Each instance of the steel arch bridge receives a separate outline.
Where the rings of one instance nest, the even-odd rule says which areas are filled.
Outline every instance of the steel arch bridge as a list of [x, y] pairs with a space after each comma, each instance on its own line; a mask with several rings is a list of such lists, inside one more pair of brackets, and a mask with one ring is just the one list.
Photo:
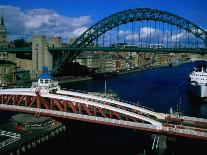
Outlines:
[[[164, 11], [155, 9], [145, 8], [134, 8], [136, 9], [131, 9], [122, 11], [111, 15], [99, 21], [93, 25], [87, 30], [78, 38], [73, 43], [67, 51], [67, 47], [58, 61], [56, 62], [57, 66], [53, 67], [55, 72], [64, 62], [69, 61], [73, 61], [81, 52], [82, 51], [87, 51], [88, 46], [91, 52], [90, 46], [91, 47], [95, 49], [96, 49], [93, 42], [96, 41], [96, 46], [98, 42], [97, 40], [102, 34], [104, 39], [104, 34], [108, 31], [112, 30], [113, 28], [117, 27], [117, 32], [119, 27], [119, 26], [132, 22], [132, 23], [138, 21], [147, 21], [147, 27], [148, 25], [148, 21], [154, 21], [155, 23], [155, 31], [156, 29], [156, 22], [160, 22], [169, 24], [172, 26], [176, 26], [178, 28], [180, 28], [180, 32], [181, 34], [181, 29], [185, 30], [186, 33], [190, 33], [191, 34], [196, 38], [202, 40], [204, 45], [204, 49], [206, 49], [207, 41], [207, 32], [192, 22], [186, 19], [174, 14]], [[174, 48], [170, 48], [166, 47], [168, 48], [164, 48], [165, 50], [169, 52], [173, 52], [173, 50], [168, 50]], [[186, 48], [189, 49], [192, 53], [192, 49], [198, 49], [198, 44], [196, 48]], [[110, 47], [108, 47], [108, 51], [112, 50], [114, 52], [114, 48]], [[157, 51], [149, 48], [148, 47], [148, 51], [156, 52]], [[79, 49], [77, 51], [73, 50], [68, 51], [70, 50], [69, 49], [77, 49], [75, 48]], [[189, 50], [183, 50], [183, 49], [179, 51], [181, 52], [183, 51], [187, 52]], [[147, 52], [147, 50], [146, 46], [145, 48], [141, 47], [141, 49], [145, 49]], [[177, 43], [177, 32], [176, 34], [176, 45]], [[118, 47], [117, 51], [122, 50], [124, 50], [119, 48]], [[172, 27], [171, 28], [171, 38], [172, 36]], [[164, 36], [164, 30], [163, 31], [163, 38]], [[177, 48], [175, 49], [181, 49], [179, 48], [181, 47]], [[107, 51], [104, 47], [103, 49]], [[131, 49], [133, 51], [137, 51], [132, 49]], [[189, 43], [189, 39], [188, 37], [188, 41]], [[101, 49], [100, 47], [97, 49]], [[150, 36], [151, 38], [151, 33]], [[117, 39], [118, 41], [118, 36]], [[164, 25], [163, 28], [164, 29]]]

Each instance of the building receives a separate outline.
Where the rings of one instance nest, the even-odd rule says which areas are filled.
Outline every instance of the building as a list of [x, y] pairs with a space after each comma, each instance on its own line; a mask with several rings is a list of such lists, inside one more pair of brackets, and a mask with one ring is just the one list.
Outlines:
[[76, 60], [75, 58], [75, 62], [79, 63], [80, 65], [85, 66], [88, 68], [94, 69], [98, 69], [99, 67], [99, 55], [98, 55], [93, 52], [90, 52], [86, 53], [88, 52], [84, 52], [80, 54], [77, 58]]
[[32, 60], [28, 59], [20, 58], [16, 58], [16, 63], [17, 67], [18, 67], [25, 70], [29, 71], [32, 70]]
[[3, 48], [8, 47], [7, 34], [4, 21], [3, 13], [2, 12], [0, 27], [0, 48], [3, 47]]
[[16, 75], [15, 77], [16, 69], [16, 64], [10, 61], [6, 60], [0, 59], [0, 85], [2, 86], [6, 85], [10, 85], [14, 83], [16, 80]]
[[51, 53], [49, 52], [47, 44], [46, 36], [44, 35], [34, 35], [32, 38], [32, 64], [31, 77], [36, 79], [42, 70], [42, 66], [48, 66], [49, 71], [52, 71], [53, 67], [53, 57]]
[[63, 42], [61, 37], [57, 36], [52, 36], [50, 37], [49, 38], [49, 47], [54, 47], [55, 48], [62, 47]]

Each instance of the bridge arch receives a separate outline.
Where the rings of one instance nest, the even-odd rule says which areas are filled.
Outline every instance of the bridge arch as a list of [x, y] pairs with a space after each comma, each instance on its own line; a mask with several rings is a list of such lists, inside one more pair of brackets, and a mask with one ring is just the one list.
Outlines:
[[122, 11], [111, 15], [99, 21], [92, 26], [87, 30], [78, 38], [75, 41], [71, 46], [74, 47], [86, 47], [92, 43], [92, 41], [93, 41], [104, 33], [120, 25], [129, 23], [130, 22], [146, 20], [151, 20], [158, 21], [171, 24], [183, 29], [195, 35], [196, 37], [202, 39], [207, 45], [207, 32], [195, 24], [188, 20], [172, 13], [156, 9], [144, 8], [134, 8], [136, 9], [131, 9]]
[[82, 52], [80, 51], [75, 51], [76, 48], [83, 48], [88, 47], [93, 44], [93, 41], [108, 31], [109, 31], [118, 26], [132, 22], [139, 21], [151, 21], [167, 23], [171, 25], [174, 25], [179, 28], [183, 29], [187, 32], [192, 34], [197, 38], [201, 39], [204, 43], [204, 47], [205, 45], [207, 48], [207, 32], [197, 25], [190, 21], [186, 19], [175, 14], [160, 10], [156, 9], [144, 8], [136, 8], [134, 9], [130, 9], [119, 12], [111, 15], [99, 21], [93, 25], [88, 29], [79, 37], [75, 40], [73, 44], [70, 46], [73, 51], [67, 51], [67, 50], [63, 52], [64, 54], [59, 58], [55, 64], [53, 71], [55, 73], [60, 67], [62, 65], [67, 61], [71, 62]]

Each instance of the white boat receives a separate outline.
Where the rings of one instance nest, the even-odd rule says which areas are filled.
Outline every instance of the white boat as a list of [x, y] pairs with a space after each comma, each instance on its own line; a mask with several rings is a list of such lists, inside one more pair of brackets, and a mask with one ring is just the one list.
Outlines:
[[202, 98], [207, 97], [207, 68], [205, 63], [199, 63], [197, 67], [193, 69], [189, 75], [190, 80], [190, 84], [189, 88], [191, 93], [196, 96]]

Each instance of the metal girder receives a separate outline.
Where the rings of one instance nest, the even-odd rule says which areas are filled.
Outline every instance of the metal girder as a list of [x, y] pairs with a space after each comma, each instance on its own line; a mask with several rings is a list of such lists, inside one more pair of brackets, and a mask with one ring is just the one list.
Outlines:
[[[77, 52], [90, 51], [95, 51], [112, 52], [118, 52], [116, 51], [123, 52], [151, 52], [149, 53], [153, 52], [160, 53], [160, 52], [167, 53], [188, 53], [203, 54], [207, 54], [207, 49], [205, 48], [172, 48], [139, 48], [132, 48], [114, 47], [83, 47], [77, 48], [73, 47], [69, 47], [67, 48], [50, 48], [49, 50], [52, 52], [59, 52], [61, 50], [66, 50], [71, 51], [70, 54], [76, 54]], [[66, 57], [66, 55], [63, 56]]]
[[32, 52], [32, 48], [0, 48], [0, 52], [7, 52], [16, 53], [14, 52], [23, 53], [28, 52], [28, 53]]
[[25, 107], [39, 108], [40, 109], [53, 110], [63, 112], [69, 112], [77, 114], [81, 114], [91, 116], [97, 116], [105, 118], [115, 118], [119, 120], [124, 120], [130, 118], [131, 121], [133, 122], [137, 122], [137, 119], [130, 116], [124, 115], [117, 112], [94, 106], [90, 106], [86, 104], [71, 102], [72, 101], [63, 100], [52, 98], [45, 98], [40, 95], [39, 92], [35, 92], [37, 96], [16, 95], [0, 95], [0, 104], [13, 105]]
[[[136, 8], [134, 9], [130, 9], [119, 12], [111, 15], [99, 21], [87, 30], [78, 38], [75, 41], [70, 47], [75, 49], [76, 48], [81, 48], [88, 47], [93, 41], [106, 32], [120, 25], [129, 23], [130, 22], [146, 20], [160, 21], [166, 23], [173, 25], [177, 25], [176, 26], [185, 30], [193, 34], [198, 38], [202, 39], [205, 43], [207, 46], [207, 32], [195, 24], [188, 20], [177, 15], [164, 11], [156, 9], [144, 8]], [[79, 55], [81, 51], [75, 50], [74, 51], [72, 56], [67, 53], [63, 55], [59, 62], [58, 61], [58, 66], [55, 66], [53, 72], [54, 72], [66, 61], [70, 59], [70, 61], [74, 60], [76, 56], [78, 56]]]
[[[207, 40], [206, 41], [207, 32], [195, 24], [188, 20], [174, 14], [168, 12], [155, 9], [143, 8], [138, 8], [136, 9], [131, 9], [119, 12], [105, 18], [101, 20], [92, 26], [79, 37], [71, 46], [72, 47], [85, 47], [89, 45], [96, 37], [98, 37], [110, 29], [111, 29], [117, 26], [130, 22], [142, 20], [149, 20], [160, 21], [171, 24], [171, 25], [175, 25], [188, 31], [192, 33], [206, 42]], [[192, 31], [191, 27], [192, 28], [200, 30], [198, 31]], [[94, 33], [98, 34], [94, 39], [93, 35]], [[109, 24], [107, 23], [114, 23], [113, 25]]]

